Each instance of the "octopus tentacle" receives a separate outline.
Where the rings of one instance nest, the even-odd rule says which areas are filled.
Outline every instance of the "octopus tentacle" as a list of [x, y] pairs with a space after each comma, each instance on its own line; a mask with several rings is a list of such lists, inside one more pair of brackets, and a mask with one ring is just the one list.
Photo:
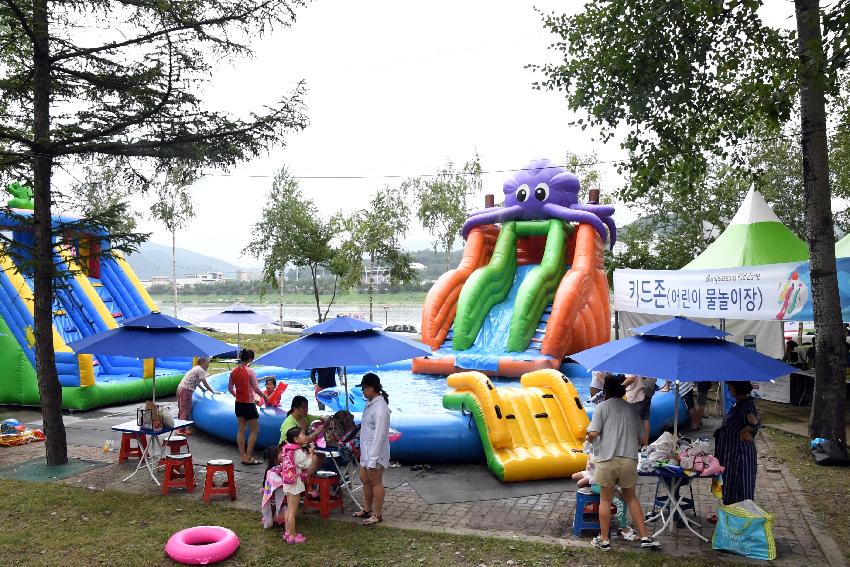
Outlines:
[[607, 242], [607, 234], [606, 229], [599, 217], [592, 213], [572, 208], [561, 207], [550, 203], [544, 206], [542, 211], [550, 217], [570, 222], [584, 222], [593, 226], [600, 236], [603, 242]]
[[522, 211], [522, 208], [518, 206], [512, 206], [508, 207], [497, 207], [483, 210], [479, 214], [469, 217], [464, 224], [461, 230], [461, 234], [464, 239], [468, 236], [469, 231], [474, 227], [479, 225], [500, 223], [506, 220], [512, 220], [518, 217]]
[[611, 217], [616, 209], [612, 206], [606, 205], [584, 204], [579, 203], [571, 206], [572, 209], [586, 211], [595, 214], [600, 217], [603, 223], [608, 227], [610, 235], [610, 245], [612, 249], [616, 241], [617, 232], [615, 223]]
[[604, 217], [613, 215], [615, 211], [615, 207], [610, 205], [589, 204], [583, 203], [577, 203], [570, 206], [572, 208], [593, 213], [600, 217]]

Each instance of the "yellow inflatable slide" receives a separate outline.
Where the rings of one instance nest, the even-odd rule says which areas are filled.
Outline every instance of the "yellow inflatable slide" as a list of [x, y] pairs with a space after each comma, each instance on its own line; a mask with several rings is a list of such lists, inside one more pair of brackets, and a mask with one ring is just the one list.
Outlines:
[[471, 413], [476, 423], [490, 470], [504, 482], [567, 477], [586, 467], [586, 457], [581, 451], [589, 420], [574, 386], [566, 376], [554, 369], [532, 371], [521, 376], [521, 387], [509, 387], [495, 388], [489, 378], [480, 372], [463, 372], [450, 375], [447, 380], [451, 389], [443, 396], [443, 406], [449, 409]]

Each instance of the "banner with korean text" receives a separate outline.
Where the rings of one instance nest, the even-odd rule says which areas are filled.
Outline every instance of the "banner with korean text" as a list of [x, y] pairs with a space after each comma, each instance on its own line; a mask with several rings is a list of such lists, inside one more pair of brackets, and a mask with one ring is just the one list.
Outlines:
[[[693, 317], [762, 320], [811, 321], [813, 317], [810, 270], [808, 262], [789, 263], [721, 269], [664, 271], [619, 269], [614, 272], [614, 310], [673, 316], [678, 315]], [[843, 320], [850, 323], [850, 258], [839, 258], [837, 262], [838, 278]]]

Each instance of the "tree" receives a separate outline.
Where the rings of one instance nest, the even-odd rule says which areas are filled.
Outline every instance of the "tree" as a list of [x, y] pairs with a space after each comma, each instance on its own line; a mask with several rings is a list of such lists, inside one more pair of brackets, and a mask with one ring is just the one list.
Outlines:
[[476, 155], [458, 171], [454, 169], [454, 165], [450, 160], [436, 175], [408, 179], [402, 185], [402, 191], [413, 191], [417, 204], [417, 215], [424, 228], [434, 236], [433, 246], [435, 254], [439, 249], [445, 252], [448, 263], [450, 253], [459, 237], [460, 231], [469, 214], [471, 198], [480, 193], [482, 186], [480, 158]]
[[177, 317], [178, 312], [176, 272], [176, 232], [180, 229], [185, 227], [195, 214], [189, 189], [196, 179], [196, 173], [186, 164], [181, 164], [169, 168], [164, 174], [162, 180], [155, 185], [156, 199], [150, 209], [151, 217], [162, 223], [172, 236], [172, 292], [174, 316]]
[[201, 167], [223, 168], [256, 155], [283, 141], [285, 134], [306, 124], [301, 111], [303, 86], [262, 111], [239, 118], [207, 108], [199, 95], [203, 81], [211, 75], [213, 62], [251, 55], [250, 40], [279, 26], [290, 26], [303, 0], [163, 0], [159, 2], [14, 0], [0, 2], [0, 102], [0, 171], [25, 173], [34, 190], [34, 325], [36, 361], [45, 432], [47, 464], [55, 465], [67, 462], [67, 448], [61, 414], [61, 387], [57, 377], [52, 337], [53, 247], [61, 245], [51, 235], [51, 212], [56, 191], [52, 184], [53, 169], [72, 167], [77, 160], [96, 154], [129, 160], [138, 165], [182, 159]]
[[[357, 281], [359, 274], [358, 267], [349, 262], [347, 256], [332, 245], [334, 234], [331, 222], [320, 217], [314, 202], [303, 196], [296, 179], [292, 177], [286, 168], [282, 168], [276, 175], [260, 221], [252, 228], [252, 240], [243, 251], [264, 261], [264, 280], [269, 284], [282, 290], [282, 285], [278, 279], [288, 265], [310, 269], [318, 322], [325, 320], [338, 292], [351, 288]], [[320, 269], [329, 271], [333, 278], [333, 288], [323, 313], [321, 304], [319, 274]]]
[[[410, 255], [401, 249], [399, 242], [407, 232], [410, 222], [410, 208], [405, 199], [404, 191], [386, 186], [372, 197], [369, 208], [360, 210], [349, 216], [338, 214], [333, 220], [334, 231], [341, 237], [340, 255], [348, 266], [356, 267], [356, 273], [365, 274], [369, 299], [369, 319], [373, 321], [374, 276], [376, 267], [386, 268], [388, 280], [396, 284], [404, 284], [414, 280], [416, 276]], [[364, 265], [364, 256], [368, 261], [368, 270]]]
[[129, 234], [136, 233], [138, 214], [130, 210], [128, 201], [133, 193], [147, 191], [149, 179], [140, 176], [122, 165], [119, 161], [102, 157], [94, 157], [90, 162], [83, 164], [83, 179], [73, 184], [67, 194], [67, 205], [71, 208], [77, 210], [85, 217], [93, 218], [102, 215], [124, 203], [126, 215], [109, 233]]
[[563, 62], [538, 67], [546, 77], [540, 87], [565, 91], [569, 106], [584, 113], [576, 122], [601, 128], [604, 139], [610, 139], [619, 125], [628, 129], [623, 146], [631, 156], [626, 166], [631, 176], [627, 194], [637, 198], [655, 189], [667, 175], [676, 177], [679, 194], [687, 199], [706, 172], [710, 156], [727, 157], [729, 149], [766, 128], [777, 130], [792, 119], [795, 105], [799, 103], [807, 243], [810, 251], [815, 321], [819, 345], [814, 396], [809, 434], [845, 442], [844, 385], [845, 351], [835, 267], [827, 143], [826, 98], [838, 94], [839, 74], [846, 68], [850, 35], [850, 0], [840, 0], [821, 10], [819, 0], [795, 0], [797, 32], [768, 27], [759, 16], [760, 0], [607, 0], [586, 4], [583, 12], [574, 16], [552, 15], [544, 18], [544, 26], [561, 38], [552, 48], [561, 51]]

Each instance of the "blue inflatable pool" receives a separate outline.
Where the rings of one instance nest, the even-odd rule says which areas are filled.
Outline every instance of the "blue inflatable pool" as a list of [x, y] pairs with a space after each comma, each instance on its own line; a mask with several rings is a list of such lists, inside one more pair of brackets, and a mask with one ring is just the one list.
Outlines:
[[[357, 385], [365, 372], [375, 372], [381, 376], [382, 384], [390, 396], [391, 426], [401, 432], [401, 438], [391, 444], [391, 458], [404, 462], [479, 462], [485, 459], [476, 425], [470, 416], [442, 408], [442, 394], [448, 389], [445, 377], [413, 374], [409, 361], [373, 368], [349, 368], [349, 385]], [[260, 426], [257, 445], [263, 447], [278, 443], [282, 424], [293, 397], [300, 394], [308, 398], [311, 413], [320, 413], [309, 377], [309, 372], [288, 370], [275, 367], [257, 367], [256, 371], [261, 384], [264, 377], [273, 376], [288, 384], [279, 408], [259, 408]], [[199, 428], [217, 437], [235, 442], [236, 426], [233, 397], [227, 391], [228, 373], [211, 376], [208, 383], [219, 393], [214, 395], [196, 390], [193, 399], [193, 418]], [[674, 394], [657, 392], [652, 401], [651, 428], [653, 436], [659, 434], [664, 427], [672, 425]], [[590, 378], [586, 370], [578, 364], [564, 364], [560, 370], [571, 379], [583, 398], [588, 398]], [[327, 404], [327, 414], [343, 407], [346, 401], [341, 388], [321, 392], [320, 398]], [[349, 392], [349, 407], [358, 422], [365, 401], [360, 391], [352, 387]], [[493, 381], [499, 386], [519, 385], [519, 379], [498, 378]], [[680, 399], [680, 422], [685, 422], [687, 415], [685, 404]], [[585, 409], [592, 415], [592, 405], [588, 404]]]

